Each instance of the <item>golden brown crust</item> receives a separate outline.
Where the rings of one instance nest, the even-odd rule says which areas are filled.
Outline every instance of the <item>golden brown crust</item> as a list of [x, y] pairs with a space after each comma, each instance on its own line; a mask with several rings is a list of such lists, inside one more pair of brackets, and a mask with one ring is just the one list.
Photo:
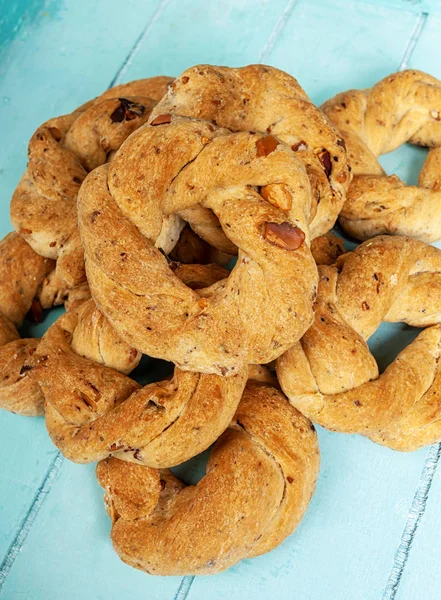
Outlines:
[[34, 339], [21, 339], [16, 328], [21, 325], [25, 316], [28, 312], [42, 282], [54, 265], [53, 261], [39, 256], [17, 233], [9, 233], [0, 242], [0, 380], [0, 408], [30, 416], [42, 414], [43, 406], [43, 398], [37, 386], [29, 377], [24, 365], [35, 351], [38, 341]]
[[[11, 201], [11, 218], [15, 228], [28, 242], [36, 252], [48, 258], [57, 259], [58, 276], [72, 287], [85, 281], [83, 252], [77, 230], [76, 197], [82, 182], [90, 170], [104, 163], [131, 133], [146, 121], [157, 100], [164, 94], [171, 79], [160, 77], [135, 82], [114, 88], [68, 115], [51, 119], [40, 126], [30, 140], [28, 152], [29, 160], [27, 169], [15, 191]], [[156, 100], [147, 96], [147, 92], [152, 93]]]
[[43, 310], [62, 304], [68, 309], [79, 305], [91, 296], [87, 284], [70, 289], [56, 274], [54, 261], [39, 255], [31, 248], [23, 238], [16, 233], [9, 233], [0, 243], [0, 371], [1, 375], [0, 386], [0, 407], [4, 409], [24, 415], [31, 416], [43, 414], [43, 397], [37, 384], [29, 375], [29, 365], [33, 359], [39, 340], [33, 338], [21, 339], [16, 327], [20, 327], [27, 313], [30, 320], [40, 322]]
[[54, 267], [53, 261], [44, 258], [35, 253], [29, 245], [17, 233], [8, 233], [0, 242], [0, 312], [17, 326], [21, 325], [44, 278]]
[[65, 281], [59, 277], [56, 269], [54, 269], [44, 278], [37, 293], [37, 298], [43, 309], [50, 309], [51, 307], [63, 305], [68, 310], [80, 304], [91, 297], [89, 288], [87, 283], [81, 284], [72, 288], [66, 285]]
[[[312, 319], [312, 300], [315, 293], [316, 267], [309, 249], [308, 223], [310, 204], [309, 185], [304, 166], [282, 141], [268, 154], [261, 155], [257, 145], [268, 136], [243, 132], [233, 134], [203, 121], [171, 116], [161, 126], [143, 126], [126, 141], [111, 163], [95, 169], [86, 179], [79, 194], [79, 225], [86, 253], [88, 278], [92, 293], [99, 307], [122, 337], [143, 353], [171, 361], [181, 368], [207, 373], [234, 374], [245, 364], [270, 362], [304, 333]], [[198, 293], [184, 285], [175, 275], [163, 254], [154, 247], [163, 226], [163, 215], [173, 215], [194, 206], [209, 208], [216, 213], [228, 238], [239, 248], [238, 261], [229, 277]], [[255, 186], [281, 185], [292, 201], [288, 211], [275, 206], [256, 191]]]
[[[237, 407], [245, 384], [247, 371], [243, 369], [235, 376], [229, 378], [185, 372], [176, 369], [172, 379], [142, 387], [122, 373], [132, 370], [141, 356], [121, 340], [105, 318], [90, 300], [61, 317], [45, 334], [29, 367], [33, 378], [38, 381], [45, 399], [46, 424], [51, 438], [64, 455], [76, 462], [94, 462], [110, 455], [156, 467], [168, 467], [181, 463], [207, 448], [227, 427]], [[116, 370], [103, 365], [112, 365]]]
[[113, 522], [112, 535], [113, 545], [123, 561], [148, 573], [162, 575], [211, 574], [224, 570], [242, 559], [269, 551], [291, 534], [304, 514], [314, 490], [319, 467], [319, 454], [316, 434], [310, 422], [288, 404], [284, 396], [277, 389], [265, 384], [249, 382], [233, 421], [212, 450], [204, 478], [195, 486], [185, 486], [168, 471], [160, 471], [110, 458], [99, 463], [97, 469], [98, 480], [105, 490], [105, 503]]
[[[349, 234], [361, 240], [385, 233], [408, 235], [426, 242], [436, 241], [441, 238], [441, 220], [439, 208], [441, 198], [441, 81], [419, 71], [407, 70], [386, 77], [370, 89], [344, 92], [327, 101], [322, 108], [332, 122], [336, 125], [346, 142], [354, 177], [340, 216], [340, 223]], [[424, 166], [420, 174], [418, 186], [408, 186], [395, 175], [387, 177], [378, 161], [379, 155], [392, 151], [405, 142], [421, 145], [431, 148]]]
[[330, 265], [334, 264], [339, 256], [345, 253], [344, 244], [342, 239], [331, 233], [327, 233], [312, 240], [311, 249], [312, 254], [317, 265]]
[[[273, 67], [262, 65], [251, 65], [241, 68], [233, 68], [205, 65], [198, 65], [184, 71], [171, 85], [168, 92], [153, 111], [150, 119], [151, 123], [164, 114], [173, 114], [213, 121], [219, 126], [234, 131], [266, 132], [287, 143], [305, 165], [312, 185], [314, 206], [310, 216], [310, 229], [312, 238], [327, 232], [333, 225], [342, 207], [350, 179], [346, 153], [342, 141], [322, 112], [315, 107], [297, 81], [290, 75]], [[211, 228], [207, 226], [196, 232], [218, 247]], [[194, 228], [198, 226], [200, 215], [192, 219], [188, 214], [184, 216]]]
[[[412, 450], [441, 439], [441, 407], [438, 363], [441, 351], [441, 251], [411, 238], [380, 236], [364, 243], [355, 250], [340, 257], [335, 266], [322, 266], [314, 323], [299, 343], [277, 360], [277, 372], [281, 387], [295, 406], [314, 421], [330, 429], [363, 434], [377, 442], [399, 450]], [[382, 321], [403, 322], [416, 327], [429, 327], [394, 360], [384, 373], [379, 374], [377, 363], [367, 347], [366, 341], [376, 330]]]

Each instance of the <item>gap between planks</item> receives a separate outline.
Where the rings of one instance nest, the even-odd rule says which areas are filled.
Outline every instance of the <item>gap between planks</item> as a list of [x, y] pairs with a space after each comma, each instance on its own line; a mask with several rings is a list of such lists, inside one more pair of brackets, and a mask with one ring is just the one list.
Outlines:
[[182, 577], [180, 584], [174, 597], [174, 600], [186, 600], [189, 593], [195, 577], [194, 575], [190, 576], [186, 576]]
[[281, 16], [273, 29], [267, 42], [263, 48], [258, 59], [258, 63], [263, 63], [273, 49], [275, 45], [279, 39], [293, 11], [299, 0], [289, 0], [283, 11]]
[[3, 586], [18, 555], [21, 551], [28, 535], [45, 500], [57, 478], [64, 460], [60, 452], [57, 452], [41, 484], [38, 489], [13, 541], [0, 566], [0, 596], [3, 590]]
[[151, 18], [147, 23], [130, 51], [115, 74], [108, 87], [109, 88], [113, 88], [118, 82], [119, 84], [121, 78], [130, 66], [138, 53], [140, 46], [151, 30], [165, 8], [169, 4], [170, 0], [161, 0]]
[[420, 522], [425, 512], [429, 493], [441, 454], [441, 444], [435, 444], [430, 447], [420, 478], [406, 521], [399, 545], [396, 551], [393, 564], [390, 573], [383, 595], [382, 600], [394, 600], [407, 562], [409, 557], [410, 549]]
[[422, 11], [419, 15], [416, 21], [415, 26], [398, 68], [399, 71], [402, 71], [408, 68], [408, 65], [413, 53], [425, 27], [428, 16], [428, 13]]

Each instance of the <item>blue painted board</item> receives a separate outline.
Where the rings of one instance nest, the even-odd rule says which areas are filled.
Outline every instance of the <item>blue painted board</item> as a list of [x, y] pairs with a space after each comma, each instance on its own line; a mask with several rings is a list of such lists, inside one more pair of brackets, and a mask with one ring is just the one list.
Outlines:
[[377, 6], [388, 6], [403, 10], [420, 14], [422, 13], [431, 14], [441, 14], [441, 4], [436, 0], [367, 0], [367, 2]]
[[441, 79], [441, 39], [440, 35], [441, 27], [441, 16], [435, 16], [430, 14], [425, 16], [423, 26], [421, 30], [419, 38], [412, 53], [407, 62], [408, 68], [425, 69], [434, 76]]
[[[319, 431], [323, 465], [316, 493], [305, 518], [295, 534], [269, 555], [243, 562], [222, 575], [196, 578], [153, 578], [124, 566], [111, 550], [108, 534], [110, 526], [92, 468], [63, 462], [47, 438], [42, 419], [25, 419], [2, 413], [0, 419], [3, 444], [0, 449], [0, 562], [6, 557], [5, 577], [0, 570], [0, 599], [28, 598], [34, 600], [124, 598], [261, 598], [296, 597], [304, 599], [345, 598], [393, 598], [398, 588], [400, 598], [440, 598], [441, 582], [434, 577], [440, 558], [434, 532], [439, 531], [441, 510], [433, 492], [440, 489], [435, 476], [425, 515], [418, 521], [407, 564], [401, 565], [399, 552], [409, 553], [406, 537], [415, 507], [422, 513], [426, 502], [416, 503], [436, 468], [437, 449], [427, 449], [411, 454], [398, 454], [362, 438]], [[441, 76], [439, 44], [441, 28], [437, 1], [401, 0], [356, 2], [351, 0], [221, 0], [209, 4], [198, 0], [125, 1], [97, 1], [92, 14], [89, 2], [66, 0], [45, 2], [43, 12], [30, 11], [0, 56], [0, 126], [8, 145], [0, 146], [1, 233], [8, 231], [7, 202], [25, 164], [27, 138], [41, 121], [55, 114], [65, 112], [104, 89], [115, 76], [118, 82], [155, 74], [175, 74], [198, 62], [240, 65], [260, 60], [292, 72], [316, 102], [348, 87], [365, 87], [406, 63]], [[384, 325], [370, 344], [384, 366], [413, 333], [403, 328]], [[413, 183], [424, 156], [424, 151], [404, 148], [383, 158], [384, 167]], [[427, 563], [434, 576], [431, 585], [420, 586]], [[199, 470], [192, 463], [179, 469], [191, 480]]]
[[303, 1], [293, 3], [293, 10], [273, 48], [264, 57], [265, 61], [293, 74], [306, 89], [311, 98], [319, 104], [335, 94], [346, 89], [369, 87], [391, 72], [397, 70], [415, 27], [418, 17], [414, 13], [364, 2], [356, 2], [344, 0], [335, 0], [329, 3], [319, 0]]
[[145, 36], [121, 73], [121, 80], [125, 81], [159, 73], [176, 75], [190, 66], [202, 63], [221, 64], [229, 66], [239, 66], [258, 61], [261, 52], [284, 11], [287, 0], [235, 0], [221, 0], [214, 2], [199, 3], [192, 0], [165, 0], [157, 14], [154, 25]]
[[30, 24], [26, 18], [2, 57], [0, 65], [0, 100], [2, 139], [8, 140], [8, 144], [3, 144], [0, 156], [0, 200], [2, 212], [0, 236], [9, 231], [8, 206], [11, 195], [26, 166], [28, 141], [35, 129], [48, 118], [71, 111], [79, 105], [106, 89], [130, 52], [137, 39], [154, 16], [160, 0], [128, 0], [123, 3], [99, 1], [94, 3], [93, 12], [88, 2], [48, 0]]

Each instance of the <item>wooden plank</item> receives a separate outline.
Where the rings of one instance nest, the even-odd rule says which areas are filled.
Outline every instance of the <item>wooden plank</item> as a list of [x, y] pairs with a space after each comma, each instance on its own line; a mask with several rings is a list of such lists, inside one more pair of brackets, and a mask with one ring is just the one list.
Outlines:
[[153, 28], [139, 46], [136, 54], [121, 74], [124, 81], [145, 76], [150, 73], [159, 73], [176, 75], [192, 65], [203, 63], [220, 64], [230, 66], [239, 66], [258, 61], [260, 54], [287, 5], [293, 4], [284, 0], [240, 0], [236, 1], [224, 0], [217, 2], [195, 2], [191, 0], [167, 1]]
[[335, 94], [346, 89], [370, 87], [377, 81], [397, 69], [411, 37], [418, 17], [412, 13], [367, 3], [342, 0], [331, 2], [309, 1], [302, 0], [296, 6], [294, 11], [273, 48], [265, 60], [269, 63], [293, 74], [306, 89], [311, 98], [319, 104]]
[[[0, 411], [0, 429], [2, 433], [2, 443], [0, 447], [0, 459], [2, 465], [0, 492], [0, 590], [3, 573], [2, 561], [13, 543], [18, 532], [22, 526], [38, 496], [38, 491], [45, 481], [48, 471], [57, 453], [49, 438], [42, 418], [31, 418], [18, 416], [4, 411]], [[28, 327], [28, 335], [36, 337], [42, 335], [48, 324], [52, 322], [61, 311], [57, 310], [43, 323], [38, 326]]]
[[441, 80], [441, 63], [440, 59], [441, 51], [441, 39], [440, 35], [441, 27], [441, 17], [428, 15], [421, 30], [419, 38], [415, 43], [411, 56], [409, 56], [406, 67], [426, 71]]
[[439, 14], [441, 13], [441, 5], [438, 0], [366, 0], [370, 3], [381, 7], [386, 6], [416, 13]]
[[[384, 588], [428, 451], [402, 455], [385, 449], [359, 437], [334, 434], [321, 430], [322, 470], [316, 494], [307, 515], [296, 534], [269, 555], [245, 562], [216, 578], [154, 579], [123, 566], [111, 551], [108, 539], [109, 523], [102, 507], [102, 494], [94, 479], [92, 468], [57, 462], [53, 450], [45, 463], [52, 471], [42, 470], [42, 493], [52, 490], [46, 501], [39, 504], [39, 491], [26, 495], [40, 510], [4, 586], [5, 598], [25, 597], [40, 600], [53, 597], [78, 598], [78, 582], [89, 582], [79, 589], [83, 598], [170, 597], [179, 589], [178, 597], [194, 599], [214, 597], [275, 598], [289, 590], [299, 598], [378, 598]], [[347, 87], [367, 86], [399, 66], [418, 25], [418, 14], [351, 1], [276, 2], [243, 0], [207, 3], [164, 1], [148, 29], [137, 13], [131, 25], [137, 24], [139, 32], [147, 31], [121, 72], [122, 80], [163, 72], [176, 73], [199, 61], [235, 65], [262, 60], [293, 72], [317, 102]], [[92, 54], [92, 43], [82, 52], [80, 38], [74, 39], [84, 20], [72, 21], [71, 16], [82, 9], [69, 0], [63, 6], [70, 18], [61, 15], [57, 24], [69, 40], [70, 60], [57, 59], [54, 80], [46, 61], [38, 73], [68, 106], [72, 92], [85, 99], [87, 91], [76, 85], [84, 69], [92, 72], [87, 85], [95, 84], [114, 59], [108, 44], [108, 54]], [[59, 51], [52, 23], [45, 35], [28, 42], [21, 40], [22, 59], [37, 50], [41, 59]], [[383, 361], [394, 354], [403, 338], [395, 328], [382, 326], [372, 345], [384, 354]], [[123, 39], [127, 36], [119, 14], [115, 19], [103, 8], [101, 15], [110, 39], [117, 29]], [[388, 168], [412, 175], [400, 154], [388, 156]], [[15, 151], [16, 160], [21, 160], [25, 140], [39, 120], [19, 130], [23, 148]], [[75, 74], [62, 75], [63, 88], [56, 83], [63, 66], [72, 65]], [[12, 159], [8, 164], [9, 176], [16, 180], [21, 170]], [[33, 91], [22, 78], [16, 88], [16, 101], [23, 90]], [[43, 92], [35, 99], [35, 110], [47, 110], [40, 105], [47, 94]], [[22, 469], [23, 480], [28, 481], [27, 470], [39, 467], [31, 462]], [[2, 120], [17, 119], [20, 113], [2, 113]], [[18, 129], [10, 126], [7, 139], [13, 141]], [[36, 435], [31, 430], [27, 439], [16, 434], [17, 444]], [[8, 462], [10, 448], [6, 442], [3, 464]], [[100, 22], [94, 15], [89, 32]], [[16, 79], [11, 71], [9, 82], [15, 86]], [[16, 511], [11, 514], [24, 516], [23, 507]], [[15, 458], [7, 471], [15, 469]], [[20, 106], [30, 105], [26, 97]], [[9, 433], [2, 420], [0, 426]]]

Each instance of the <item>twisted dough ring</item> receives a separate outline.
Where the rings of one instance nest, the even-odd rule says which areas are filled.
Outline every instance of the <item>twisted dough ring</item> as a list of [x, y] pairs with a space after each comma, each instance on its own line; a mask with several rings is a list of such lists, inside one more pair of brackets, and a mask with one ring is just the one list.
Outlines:
[[[382, 233], [409, 235], [426, 242], [435, 241], [441, 239], [441, 215], [439, 208], [441, 199], [441, 81], [418, 71], [409, 70], [394, 74], [384, 79], [368, 90], [352, 90], [339, 94], [325, 103], [322, 108], [343, 136], [347, 144], [354, 177], [340, 216], [341, 225], [350, 235], [363, 240]], [[388, 177], [377, 160], [380, 155], [391, 151], [407, 142], [431, 148], [419, 177], [418, 186], [407, 186], [395, 175]]]
[[[343, 204], [350, 177], [344, 143], [322, 113], [313, 104], [295, 79], [283, 71], [265, 65], [252, 65], [241, 68], [233, 68], [204, 65], [198, 65], [187, 70], [173, 82], [167, 93], [152, 112], [149, 122], [153, 122], [162, 114], [175, 114], [212, 121], [219, 126], [234, 131], [253, 131], [270, 133], [290, 145], [305, 166], [309, 176], [313, 192], [313, 205], [310, 228], [312, 238], [327, 232], [334, 224]], [[203, 215], [200, 209], [181, 214], [201, 236], [214, 245], [218, 246], [218, 240], [213, 238], [211, 229], [205, 226], [211, 222], [208, 214]], [[223, 246], [218, 249], [228, 251]]]
[[382, 321], [403, 322], [416, 327], [424, 327], [441, 323], [441, 251], [416, 240], [400, 237], [379, 236], [362, 244], [354, 251], [339, 258], [334, 266], [320, 268], [320, 279], [315, 322], [299, 343], [278, 359], [277, 372], [281, 387], [296, 407], [314, 421], [329, 429], [349, 433], [360, 433], [379, 443], [398, 450], [410, 451], [441, 439], [441, 372], [438, 365], [441, 353], [441, 327], [437, 325], [426, 329], [379, 375], [377, 364], [365, 342], [375, 331]]
[[[176, 368], [172, 379], [142, 387], [124, 374], [130, 372], [139, 361], [139, 354], [121, 340], [91, 299], [78, 308], [63, 315], [46, 333], [31, 364], [33, 377], [39, 384], [45, 399], [46, 425], [51, 438], [64, 455], [75, 462], [93, 462], [111, 455], [157, 467], [168, 467], [181, 463], [206, 449], [225, 430], [234, 414], [245, 386], [247, 371], [243, 367], [237, 375], [229, 378], [180, 371]], [[177, 274], [189, 285], [197, 287], [225, 277], [225, 271], [219, 267], [184, 265], [177, 267]]]
[[29, 159], [27, 169], [16, 189], [11, 200], [11, 219], [14, 226], [39, 255], [58, 260], [58, 275], [72, 287], [84, 281], [84, 259], [77, 228], [76, 197], [81, 184], [88, 172], [105, 162], [130, 134], [135, 129], [146, 122], [152, 108], [165, 92], [172, 79], [165, 77], [156, 77], [121, 85], [109, 90], [94, 100], [82, 106], [71, 114], [51, 119], [39, 127], [30, 140], [28, 152]]
[[156, 470], [110, 458], [97, 465], [98, 480], [105, 490], [105, 504], [113, 523], [112, 540], [115, 549], [123, 561], [134, 567], [156, 575], [212, 574], [224, 570], [241, 560], [268, 552], [290, 535], [303, 517], [314, 490], [319, 468], [319, 453], [316, 434], [310, 421], [295, 410], [278, 390], [265, 384], [249, 381], [231, 425], [212, 449], [205, 477], [195, 486], [186, 486], [168, 470]]
[[[143, 353], [171, 361], [182, 369], [226, 375], [237, 373], [243, 364], [264, 364], [277, 357], [304, 333], [312, 321], [312, 307], [317, 281], [316, 267], [308, 245], [308, 223], [310, 204], [310, 188], [305, 169], [290, 148], [272, 136], [242, 132], [233, 134], [203, 121], [168, 115], [161, 125], [140, 127], [123, 145], [111, 163], [95, 169], [86, 179], [80, 191], [78, 207], [80, 231], [85, 250], [88, 280], [94, 300], [124, 340]], [[238, 260], [229, 277], [198, 293], [190, 289], [173, 272], [163, 254], [153, 246], [161, 232], [163, 217], [199, 205], [213, 209], [229, 239], [239, 248]], [[272, 204], [272, 196], [285, 198], [285, 211]]]

